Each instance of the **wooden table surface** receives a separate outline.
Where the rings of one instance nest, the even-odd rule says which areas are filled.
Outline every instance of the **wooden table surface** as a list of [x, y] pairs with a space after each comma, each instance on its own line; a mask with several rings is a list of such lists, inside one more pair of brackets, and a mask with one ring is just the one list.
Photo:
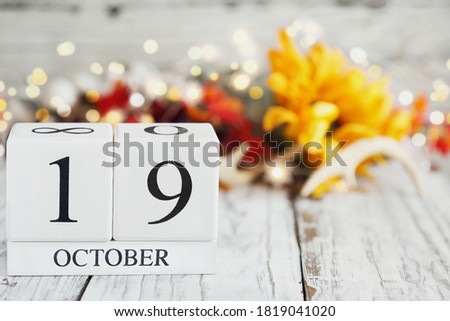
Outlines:
[[5, 204], [4, 164], [0, 165], [0, 300], [373, 300], [450, 300], [450, 181], [448, 175], [438, 171], [423, 173], [428, 195], [423, 199], [417, 195], [409, 178], [398, 163], [390, 163], [376, 169], [377, 180], [371, 184], [362, 182], [359, 190], [343, 194], [331, 194], [319, 201], [298, 198], [290, 201], [285, 191], [258, 186], [253, 186], [220, 193], [218, 257], [217, 275], [129, 276], [21, 277], [7, 277], [6, 272]]

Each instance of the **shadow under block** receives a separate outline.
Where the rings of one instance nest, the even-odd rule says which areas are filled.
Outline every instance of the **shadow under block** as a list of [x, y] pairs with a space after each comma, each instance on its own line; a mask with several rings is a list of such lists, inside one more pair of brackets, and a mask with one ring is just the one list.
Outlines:
[[129, 242], [111, 241], [109, 242], [8, 242], [7, 257], [7, 269], [8, 275], [34, 276], [43, 275], [128, 275], [163, 274], [214, 274], [216, 270], [216, 260], [217, 242]]

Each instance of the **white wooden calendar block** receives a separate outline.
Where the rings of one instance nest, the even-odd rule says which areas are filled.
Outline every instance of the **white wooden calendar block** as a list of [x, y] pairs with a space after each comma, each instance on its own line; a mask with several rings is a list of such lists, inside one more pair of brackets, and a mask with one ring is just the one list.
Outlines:
[[185, 123], [167, 124], [159, 123], [157, 124], [118, 124], [115, 129], [115, 142], [116, 146], [114, 158], [117, 163], [114, 169], [114, 210], [113, 239], [123, 241], [145, 240], [174, 241], [213, 241], [217, 238], [219, 161], [219, 142], [212, 126], [206, 123]]
[[109, 159], [103, 153], [103, 145], [112, 142], [113, 135], [111, 126], [107, 124], [61, 123], [44, 124], [40, 123], [21, 123], [13, 126], [7, 145], [7, 229], [9, 241], [106, 241], [112, 238], [112, 168], [102, 166], [102, 162]]
[[8, 275], [110, 275], [165, 274], [211, 274], [216, 272], [216, 253], [217, 247], [216, 242], [123, 242], [111, 241], [109, 242], [8, 242], [7, 261], [7, 269]]

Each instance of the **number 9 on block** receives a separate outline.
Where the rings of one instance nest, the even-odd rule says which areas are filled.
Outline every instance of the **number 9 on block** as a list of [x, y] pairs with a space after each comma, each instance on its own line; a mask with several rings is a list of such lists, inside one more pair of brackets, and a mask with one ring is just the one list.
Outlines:
[[215, 241], [217, 236], [217, 219], [219, 167], [218, 169], [219, 143], [211, 124], [186, 123], [185, 124], [118, 124], [115, 129], [114, 170], [114, 213], [113, 234], [114, 240], [127, 241], [143, 240], [174, 241]]

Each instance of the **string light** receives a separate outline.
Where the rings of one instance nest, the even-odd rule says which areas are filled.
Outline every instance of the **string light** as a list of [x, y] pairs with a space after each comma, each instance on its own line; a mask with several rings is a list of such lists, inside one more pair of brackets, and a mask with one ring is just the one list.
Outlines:
[[230, 65], [230, 69], [233, 70], [238, 70], [239, 68], [239, 64], [236, 62], [231, 62]]
[[201, 98], [202, 94], [202, 90], [200, 85], [199, 84], [195, 82], [192, 82], [188, 84], [185, 92], [185, 98], [189, 103], [194, 104], [198, 103], [198, 102]]
[[382, 75], [382, 69], [377, 65], [372, 65], [367, 69], [367, 73], [369, 77], [373, 79], [377, 79], [381, 77]]
[[100, 118], [100, 115], [98, 111], [94, 109], [91, 109], [87, 111], [85, 116], [87, 121], [90, 122], [98, 122]]
[[207, 62], [211, 62], [215, 61], [218, 57], [218, 51], [216, 47], [212, 45], [208, 44], [209, 45], [204, 45], [201, 50], [202, 56], [203, 59]]
[[172, 101], [176, 101], [180, 100], [181, 96], [181, 94], [178, 88], [174, 87], [170, 87], [167, 92], [167, 98]]
[[306, 35], [301, 39], [300, 43], [303, 47], [307, 48], [313, 45], [317, 42], [317, 38], [315, 36], [311, 35]]
[[50, 115], [48, 110], [44, 108], [39, 108], [35, 113], [35, 117], [38, 121], [43, 122], [47, 121], [48, 120]]
[[450, 126], [450, 114], [449, 112], [446, 116], [446, 120], [447, 124], [449, 124]]
[[5, 111], [3, 114], [3, 119], [7, 121], [11, 120], [12, 118], [12, 113], [9, 111]]
[[[303, 22], [299, 20], [295, 20], [292, 25], [294, 27], [298, 30], [301, 30], [302, 29], [304, 24], [303, 23]], [[310, 25], [311, 25], [311, 21], [307, 21], [309, 26]], [[311, 26], [310, 27], [311, 30]]]
[[159, 47], [157, 41], [153, 40], [154, 39], [150, 39], [146, 41], [145, 41], [143, 46], [144, 50], [147, 54], [153, 54], [157, 52]]
[[[0, 123], [0, 132], [3, 132], [7, 130], [8, 126], [7, 122], [3, 120], [1, 120]], [[4, 151], [3, 149], [3, 153], [4, 155]]]
[[112, 73], [117, 75], [121, 75], [123, 74], [125, 70], [125, 66], [121, 63], [114, 61], [108, 64], [108, 70]]
[[27, 76], [26, 80], [27, 84], [31, 85], [34, 84], [33, 79], [33, 75], [31, 74]]
[[17, 90], [13, 87], [9, 87], [11, 88], [8, 88], [7, 92], [9, 96], [13, 97], [14, 96], [17, 94]]
[[50, 105], [55, 108], [56, 108], [60, 105], [64, 103], [63, 99], [59, 96], [53, 96], [50, 100]]
[[95, 62], [90, 65], [90, 70], [93, 74], [100, 75], [103, 73], [103, 68], [100, 63], [96, 62]]
[[3, 92], [5, 89], [5, 83], [2, 81], [0, 81], [0, 92]]
[[149, 81], [148, 80], [146, 87], [146, 91], [147, 95], [151, 97], [156, 96], [162, 96], [166, 94], [168, 88], [166, 84], [162, 81], [158, 79], [153, 79]]
[[100, 93], [98, 91], [91, 89], [86, 91], [85, 96], [86, 100], [90, 103], [96, 103], [100, 98]]
[[36, 85], [42, 86], [43, 85], [47, 82], [48, 78], [46, 72], [41, 68], [35, 68], [31, 74], [32, 82]]
[[233, 34], [232, 38], [235, 43], [240, 45], [248, 41], [249, 39], [249, 35], [246, 30], [241, 29], [237, 29]]
[[202, 49], [200, 47], [196, 46], [193, 46], [189, 48], [187, 52], [188, 57], [192, 60], [199, 60], [202, 56]]
[[71, 113], [71, 107], [67, 104], [60, 104], [57, 108], [57, 112], [59, 116], [64, 117], [68, 117]]
[[430, 113], [429, 118], [430, 122], [434, 125], [440, 125], [444, 122], [445, 118], [444, 114], [440, 111], [434, 111]]
[[3, 112], [7, 107], [7, 102], [2, 98], [0, 98], [0, 112]]
[[118, 111], [113, 110], [108, 112], [105, 117], [106, 122], [110, 123], [111, 124], [115, 124], [120, 123], [123, 119], [123, 115]]
[[145, 98], [142, 94], [138, 93], [134, 93], [130, 96], [129, 101], [130, 105], [137, 108], [143, 106], [145, 102]]
[[58, 44], [56, 51], [57, 50], [58, 55], [63, 56], [69, 56], [74, 54], [75, 50], [75, 46], [72, 42], [68, 41]]
[[[290, 26], [286, 28], [286, 31], [289, 37], [295, 37], [303, 28], [303, 22], [299, 20], [295, 20]], [[312, 29], [311, 27], [308, 29]]]
[[296, 36], [298, 31], [296, 27], [292, 25], [286, 28], [286, 32], [288, 35], [288, 36], [292, 38]]
[[192, 76], [196, 77], [201, 75], [202, 71], [201, 67], [197, 65], [195, 65], [190, 68], [190, 72]]
[[215, 81], [217, 81], [219, 78], [219, 74], [216, 72], [211, 72], [209, 75], [210, 80]]
[[190, 102], [198, 101], [201, 95], [201, 90], [200, 90], [197, 88], [191, 87], [193, 88], [188, 88], [188, 89], [186, 93], [188, 100], [192, 101]]
[[37, 98], [40, 94], [40, 88], [38, 86], [31, 84], [33, 85], [28, 85], [25, 90], [25, 94], [30, 98]]
[[450, 71], [450, 58], [449, 58], [446, 63], [447, 69], [449, 69]]
[[430, 98], [432, 101], [439, 102], [443, 102], [447, 100], [450, 92], [450, 88], [449, 87], [444, 81], [440, 79], [436, 79], [433, 83], [434, 92], [430, 94]]
[[256, 61], [252, 60], [246, 60], [243, 65], [243, 67], [244, 71], [250, 74], [252, 74], [256, 73], [257, 69], [258, 69], [258, 65]]
[[350, 50], [350, 56], [351, 60], [355, 62], [356, 64], [360, 64], [363, 65], [367, 63], [367, 54], [362, 48], [358, 47], [355, 47]]
[[261, 87], [257, 86], [254, 86], [250, 88], [249, 93], [250, 97], [255, 100], [258, 100], [262, 98], [264, 93], [263, 89]]
[[232, 81], [234, 87], [238, 90], [245, 90], [249, 85], [251, 81], [250, 77], [246, 74], [239, 74], [235, 76], [234, 77]]
[[268, 168], [266, 173], [268, 177], [270, 182], [275, 185], [282, 185], [288, 182], [289, 178], [289, 174], [287, 169], [284, 167], [278, 166], [274, 166], [276, 167], [270, 167]]
[[426, 136], [424, 134], [420, 133], [416, 133], [411, 137], [411, 141], [413, 145], [417, 147], [421, 147], [425, 145], [426, 143]]
[[155, 121], [153, 116], [149, 114], [144, 114], [140, 116], [140, 122], [143, 123], [154, 123]]
[[409, 105], [413, 102], [414, 98], [414, 96], [412, 92], [408, 90], [404, 90], [399, 93], [398, 98], [399, 102], [404, 106], [408, 106]]

